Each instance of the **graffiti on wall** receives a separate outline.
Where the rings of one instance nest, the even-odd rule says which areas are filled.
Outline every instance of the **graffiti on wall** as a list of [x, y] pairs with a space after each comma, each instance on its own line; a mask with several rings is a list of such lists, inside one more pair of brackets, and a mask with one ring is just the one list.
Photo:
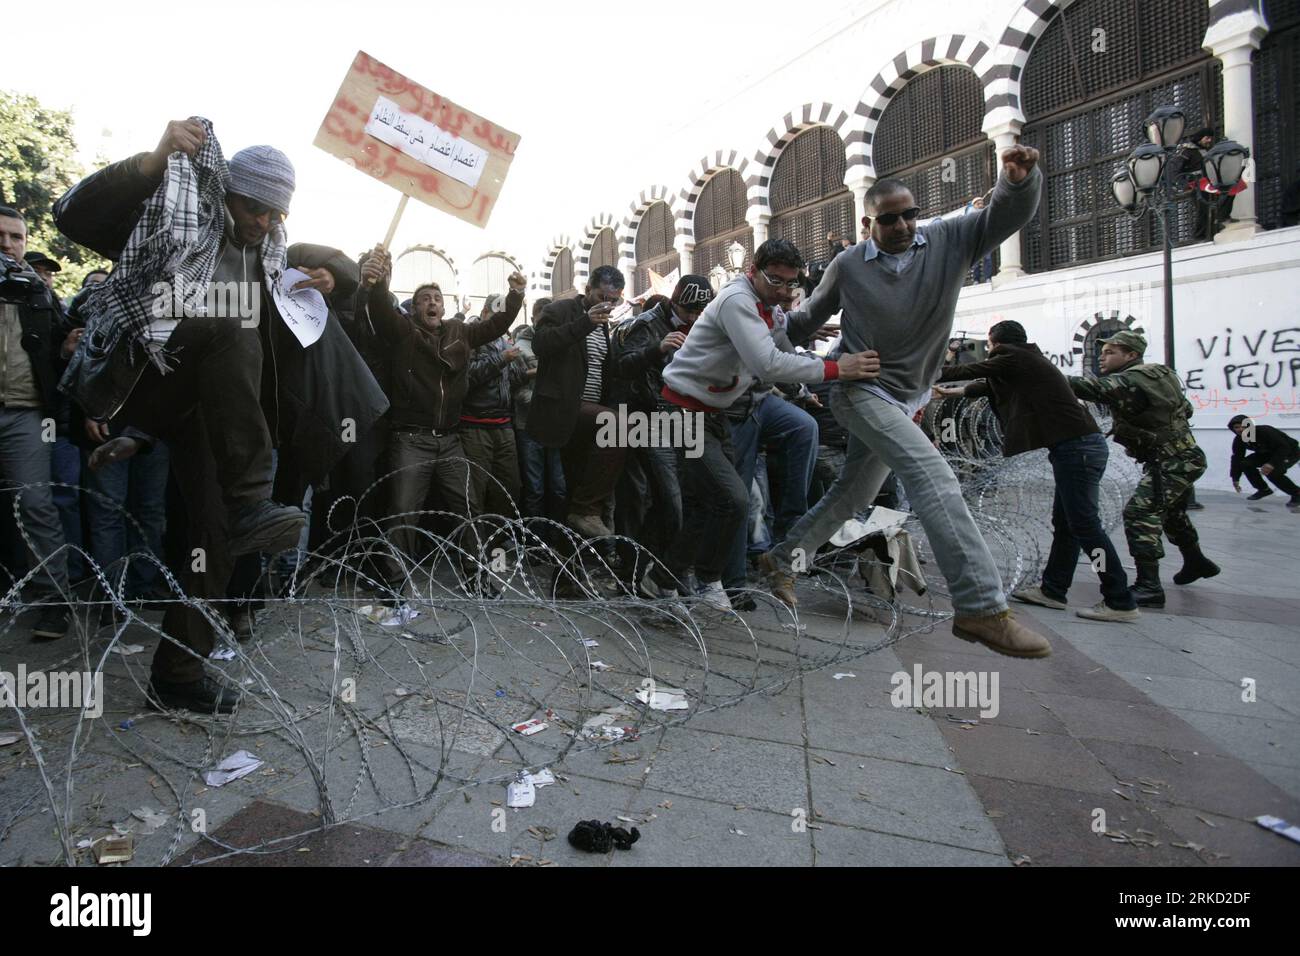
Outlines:
[[1180, 362], [1183, 381], [1194, 407], [1201, 410], [1262, 417], [1300, 413], [1300, 325], [1257, 327], [1246, 332], [1229, 326], [1195, 337], [1181, 351]]

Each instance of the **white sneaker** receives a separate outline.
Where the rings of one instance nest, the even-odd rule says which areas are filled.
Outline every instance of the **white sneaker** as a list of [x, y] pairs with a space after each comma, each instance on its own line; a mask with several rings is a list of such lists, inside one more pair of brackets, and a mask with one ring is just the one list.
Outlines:
[[1079, 609], [1075, 612], [1078, 617], [1085, 619], [1106, 622], [1121, 622], [1132, 623], [1140, 620], [1140, 613], [1137, 609], [1121, 610], [1110, 608], [1104, 600], [1089, 608]]
[[708, 582], [697, 590], [696, 595], [704, 609], [725, 613], [733, 611], [731, 602], [721, 581]]
[[1043, 592], [1040, 585], [1029, 588], [1023, 588], [1012, 593], [1012, 598], [1021, 602], [1064, 611], [1068, 607], [1066, 603], [1050, 597]]

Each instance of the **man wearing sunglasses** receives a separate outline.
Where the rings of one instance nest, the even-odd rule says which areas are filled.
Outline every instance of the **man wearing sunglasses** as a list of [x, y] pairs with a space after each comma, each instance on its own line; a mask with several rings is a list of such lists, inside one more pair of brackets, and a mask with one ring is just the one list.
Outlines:
[[792, 306], [805, 262], [792, 241], [771, 238], [756, 249], [751, 270], [728, 283], [708, 306], [664, 371], [663, 398], [704, 418], [703, 454], [697, 458], [681, 457], [685, 526], [690, 531], [678, 539], [690, 554], [675, 555], [674, 566], [694, 566], [703, 604], [724, 613], [733, 608], [721, 580], [730, 554], [748, 514], [749, 492], [736, 469], [725, 410], [748, 391], [755, 378], [772, 383], [817, 383], [833, 379], [856, 380], [876, 377], [880, 361], [872, 351], [844, 352], [835, 360], [824, 360], [815, 355], [795, 353], [794, 344], [804, 342], [812, 329], [788, 324], [785, 309]]
[[871, 237], [833, 260], [802, 315], [790, 320], [801, 325], [807, 318], [815, 329], [841, 309], [842, 351], [877, 350], [881, 362], [879, 378], [835, 388], [831, 409], [851, 436], [844, 470], [827, 493], [759, 563], [768, 574], [773, 593], [792, 606], [796, 600], [791, 563], [796, 549], [811, 555], [848, 520], [871, 503], [891, 469], [898, 475], [928, 536], [934, 556], [949, 586], [954, 610], [953, 634], [1014, 657], [1045, 657], [1051, 652], [1048, 642], [1016, 621], [1008, 608], [999, 570], [965, 503], [957, 479], [941, 454], [911, 419], [928, 400], [951, 336], [958, 297], [970, 267], [1031, 221], [1043, 188], [1036, 149], [1016, 145], [1002, 154], [1003, 173], [986, 208], [972, 215], [934, 221], [918, 232], [919, 210], [908, 187], [901, 180], [878, 180], [867, 193], [866, 204], [871, 223]]

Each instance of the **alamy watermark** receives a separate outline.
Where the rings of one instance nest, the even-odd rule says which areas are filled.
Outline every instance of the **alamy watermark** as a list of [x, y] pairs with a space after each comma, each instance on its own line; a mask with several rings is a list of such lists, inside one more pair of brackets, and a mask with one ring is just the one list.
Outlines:
[[704, 442], [704, 413], [683, 410], [644, 412], [619, 406], [617, 411], [607, 410], [597, 414], [596, 446], [602, 448], [683, 448], [685, 457], [694, 459], [702, 457]]
[[153, 299], [149, 310], [153, 319], [179, 319], [189, 316], [199, 316], [240, 319], [244, 327], [256, 327], [259, 321], [262, 298], [262, 285], [256, 281], [211, 281], [207, 283], [187, 282], [177, 275], [172, 282], [162, 281], [155, 282], [150, 289]]
[[98, 718], [103, 714], [103, 672], [53, 671], [49, 672], [39, 671], [28, 672], [25, 664], [19, 663], [16, 674], [0, 670], [0, 707], [14, 707], [24, 710], [31, 708], [81, 708], [85, 717]]
[[893, 674], [890, 681], [894, 688], [891, 692], [891, 703], [897, 708], [958, 708], [978, 707], [980, 718], [995, 719], [999, 712], [999, 672], [985, 672], [923, 671], [919, 663], [914, 665], [913, 672], [900, 671]]

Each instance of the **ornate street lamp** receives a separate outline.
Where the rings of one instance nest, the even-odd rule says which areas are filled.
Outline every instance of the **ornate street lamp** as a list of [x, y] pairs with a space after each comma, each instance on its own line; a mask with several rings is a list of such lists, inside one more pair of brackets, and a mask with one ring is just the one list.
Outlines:
[[1186, 123], [1185, 114], [1175, 106], [1160, 106], [1147, 119], [1145, 125], [1148, 138], [1153, 145], [1163, 148], [1174, 148], [1181, 142]]
[[730, 272], [735, 273], [740, 272], [743, 267], [746, 256], [746, 251], [743, 245], [738, 242], [733, 240], [727, 247], [725, 252]]
[[1234, 141], [1225, 140], [1212, 147], [1204, 157], [1203, 168], [1186, 168], [1180, 143], [1186, 124], [1186, 115], [1175, 106], [1160, 106], [1144, 122], [1144, 131], [1149, 141], [1136, 147], [1111, 179], [1110, 186], [1115, 203], [1136, 220], [1149, 210], [1156, 216], [1162, 231], [1164, 277], [1164, 356], [1166, 365], [1175, 368], [1172, 266], [1172, 233], [1171, 216], [1175, 203], [1191, 191], [1198, 202], [1215, 203], [1217, 193], [1208, 198], [1197, 186], [1202, 174], [1219, 194], [1231, 192], [1240, 182], [1249, 158], [1249, 150]]
[[710, 271], [708, 275], [709, 280], [715, 291], [719, 291], [729, 278], [727, 271], [719, 262]]

